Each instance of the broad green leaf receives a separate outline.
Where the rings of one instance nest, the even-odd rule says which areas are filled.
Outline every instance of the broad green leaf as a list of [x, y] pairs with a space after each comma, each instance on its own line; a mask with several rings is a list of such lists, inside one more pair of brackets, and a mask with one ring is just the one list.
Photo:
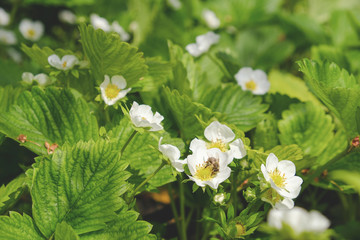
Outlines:
[[360, 85], [353, 75], [349, 75], [347, 71], [339, 68], [336, 64], [327, 62], [322, 63], [308, 60], [309, 59], [305, 59], [299, 63], [300, 69], [305, 75], [307, 84], [314, 93], [329, 109], [336, 117], [340, 119], [346, 131], [348, 138], [352, 138], [357, 135], [356, 114], [356, 110], [360, 105]]
[[75, 232], [70, 225], [65, 222], [61, 222], [56, 226], [55, 235], [55, 240], [79, 240], [79, 238], [77, 234]]
[[[161, 165], [162, 161], [160, 157], [160, 153], [158, 150], [158, 137], [147, 131], [143, 133], [136, 133], [136, 134], [126, 147], [120, 160], [127, 162], [130, 166], [129, 171], [134, 172], [134, 175], [128, 180], [136, 185], [138, 185], [156, 170]], [[119, 125], [114, 128], [108, 133], [108, 137], [115, 142], [115, 147], [120, 152], [133, 132], [132, 123], [127, 118], [123, 118], [120, 122]], [[156, 187], [164, 185], [175, 180], [170, 166], [164, 166], [149, 182], [150, 185], [144, 186], [148, 190], [152, 190]]]
[[[4, 86], [9, 85], [16, 86], [22, 78], [23, 69], [16, 63], [12, 61], [1, 58], [0, 59], [0, 67], [1, 65], [0, 72], [0, 86]], [[1, 99], [1, 94], [0, 97]]]
[[45, 141], [51, 144], [56, 143], [60, 146], [66, 142], [73, 144], [81, 140], [85, 141], [92, 139], [96, 140], [98, 137], [98, 126], [95, 116], [91, 114], [87, 103], [80, 97], [77, 98], [74, 93], [69, 90], [62, 90], [51, 87], [43, 90], [35, 86], [31, 92], [27, 91], [21, 94], [17, 101], [17, 105], [13, 106], [8, 113], [0, 113], [0, 131], [13, 139], [17, 139], [20, 134], [26, 135], [28, 141], [22, 144], [37, 154], [46, 154], [47, 150], [44, 145]]
[[166, 104], [172, 115], [177, 126], [181, 131], [181, 137], [185, 140], [189, 140], [193, 138], [197, 135], [203, 135], [203, 128], [197, 118], [197, 116], [201, 118], [206, 121], [215, 115], [210, 109], [199, 103], [193, 102], [187, 95], [182, 95], [176, 90], [171, 91], [169, 88], [163, 88], [163, 96]]
[[269, 74], [268, 78], [271, 84], [270, 88], [269, 93], [277, 93], [289, 96], [291, 98], [296, 98], [303, 102], [310, 101], [314, 102], [315, 104], [322, 105], [319, 101], [309, 90], [304, 81], [291, 74], [281, 72], [277, 70], [272, 70]]
[[255, 130], [255, 133], [253, 143], [255, 148], [259, 148], [262, 147], [266, 150], [270, 149], [275, 146], [278, 145], [279, 141], [277, 134], [277, 122], [273, 114], [267, 114], [263, 120], [257, 124], [257, 126]]
[[334, 137], [334, 125], [330, 116], [325, 114], [324, 110], [320, 107], [310, 102], [305, 103], [295, 104], [290, 106], [289, 110], [284, 111], [282, 115], [283, 119], [278, 122], [278, 127], [280, 132], [279, 137], [281, 144], [296, 144], [300, 146], [304, 152], [304, 155], [315, 157], [320, 155]]
[[8, 85], [4, 87], [0, 87], [0, 113], [8, 111], [11, 105], [15, 103], [22, 90], [21, 88], [15, 88], [10, 85]]
[[149, 234], [150, 230], [152, 229], [152, 225], [145, 221], [141, 220], [137, 220], [139, 214], [134, 211], [122, 211], [117, 215], [116, 219], [111, 222], [107, 224], [106, 228], [103, 230], [81, 236], [81, 240], [96, 240], [100, 239], [103, 240], [126, 239], [144, 239], [142, 240], [151, 239], [157, 239], [155, 235]]
[[124, 206], [120, 196], [128, 190], [129, 185], [126, 181], [130, 176], [129, 172], [125, 171], [128, 163], [119, 161], [119, 151], [113, 148], [111, 143], [104, 141], [95, 142], [80, 142], [73, 146], [65, 145], [60, 149], [56, 150], [51, 156], [40, 159], [34, 166], [34, 175], [32, 185], [31, 193], [33, 204], [32, 209], [35, 222], [42, 233], [48, 238], [55, 232], [57, 224], [66, 221], [74, 230], [78, 234], [82, 234], [106, 228], [106, 223], [116, 219], [116, 212]]
[[291, 98], [287, 95], [283, 95], [278, 93], [274, 94], [267, 94], [265, 97], [265, 104], [266, 102], [269, 106], [269, 107], [268, 111], [274, 114], [275, 118], [278, 120], [282, 118], [282, 112], [289, 109], [291, 105], [296, 103], [300, 103], [301, 101], [296, 98]]
[[16, 178], [6, 185], [7, 186], [3, 185], [0, 187], [0, 214], [4, 213], [5, 211], [15, 204], [20, 197], [25, 187], [26, 176], [23, 173]]
[[11, 240], [27, 239], [36, 240], [45, 240], [46, 238], [42, 236], [42, 235], [37, 228], [32, 218], [25, 214], [22, 215], [16, 212], [10, 212], [8, 217], [4, 215], [0, 216], [0, 235], [2, 239]]
[[261, 98], [257, 96], [253, 96], [251, 92], [247, 91], [242, 91], [240, 87], [232, 84], [229, 84], [222, 88], [220, 87], [207, 90], [199, 101], [214, 111], [222, 113], [226, 122], [233, 124], [237, 127], [243, 131], [247, 131], [255, 127], [258, 123], [264, 119], [264, 112], [267, 110], [268, 106], [261, 103]]
[[106, 33], [100, 29], [96, 30], [91, 26], [80, 25], [81, 42], [85, 53], [91, 64], [91, 68], [94, 74], [96, 81], [100, 84], [104, 79], [104, 75], [122, 75], [126, 80], [129, 87], [130, 87], [139, 81], [139, 79], [145, 75], [147, 71], [147, 67], [142, 53], [136, 48], [131, 46], [127, 43], [122, 41], [117, 33]]

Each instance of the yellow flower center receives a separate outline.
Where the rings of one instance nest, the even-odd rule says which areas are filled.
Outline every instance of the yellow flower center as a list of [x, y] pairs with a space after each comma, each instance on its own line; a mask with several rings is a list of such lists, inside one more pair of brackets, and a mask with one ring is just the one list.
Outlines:
[[252, 91], [256, 89], [257, 86], [255, 82], [253, 81], [255, 80], [251, 80], [247, 82], [246, 82], [245, 86], [247, 89]]
[[225, 143], [221, 140], [218, 139], [214, 142], [207, 143], [207, 149], [216, 148], [220, 149], [222, 152], [226, 152], [228, 149], [227, 144]]
[[196, 173], [194, 177], [195, 177], [203, 181], [207, 181], [212, 179], [216, 176], [219, 171], [219, 163], [218, 159], [211, 157], [206, 161], [206, 162], [201, 165], [200, 164], [196, 166]]
[[119, 93], [122, 90], [115, 85], [113, 84], [108, 84], [105, 90], [105, 94], [107, 98], [112, 99], [116, 97]]
[[28, 36], [30, 37], [34, 37], [35, 36], [35, 32], [34, 29], [29, 29], [27, 32]]
[[65, 68], [67, 64], [67, 62], [65, 60], [62, 65], [63, 68]]
[[274, 171], [269, 174], [271, 179], [272, 179], [276, 186], [280, 187], [280, 188], [284, 187], [286, 183], [285, 182], [286, 179], [285, 176], [284, 172], [281, 176], [281, 172], [276, 168]]

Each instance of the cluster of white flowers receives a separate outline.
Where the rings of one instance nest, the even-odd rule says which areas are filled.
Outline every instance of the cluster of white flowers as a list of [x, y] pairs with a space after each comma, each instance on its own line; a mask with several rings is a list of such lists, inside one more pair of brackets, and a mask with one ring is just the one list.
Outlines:
[[241, 87], [244, 91], [248, 90], [252, 92], [253, 94], [258, 95], [263, 95], [269, 91], [270, 87], [270, 83], [267, 78], [267, 76], [265, 72], [259, 69], [255, 70], [249, 67], [243, 67], [236, 73], [235, 78], [237, 82]]
[[214, 189], [218, 188], [219, 184], [228, 179], [231, 173], [231, 169], [227, 166], [233, 161], [233, 158], [243, 158], [246, 154], [245, 147], [241, 139], [236, 139], [234, 142], [235, 135], [231, 129], [227, 126], [219, 123], [218, 121], [214, 121], [206, 128], [204, 133], [205, 137], [209, 142], [202, 141], [196, 138], [191, 141], [190, 146], [190, 150], [193, 152], [184, 160], [180, 160], [180, 154], [179, 150], [174, 150], [175, 146], [167, 144], [166, 149], [172, 148], [172, 153], [169, 154], [170, 151], [164, 151], [164, 145], [159, 144], [159, 150], [168, 157], [175, 168], [183, 170], [183, 167], [178, 166], [181, 164], [187, 164], [191, 175], [187, 176], [200, 187], [204, 187], [207, 185]]
[[22, 75], [22, 81], [23, 81], [28, 84], [32, 84], [34, 81], [38, 83], [38, 85], [43, 86], [45, 86], [51, 83], [49, 76], [45, 75], [47, 74], [42, 73], [35, 75], [29, 72], [24, 72]]
[[192, 56], [197, 57], [208, 51], [213, 44], [216, 44], [219, 40], [220, 36], [210, 31], [205, 34], [197, 36], [196, 39], [196, 43], [187, 44], [186, 49]]
[[93, 14], [90, 15], [90, 21], [94, 28], [97, 29], [101, 29], [106, 32], [115, 32], [119, 34], [122, 41], [127, 41], [130, 39], [130, 35], [123, 29], [117, 21], [113, 21], [113, 22], [110, 26], [110, 24], [106, 19], [101, 17], [98, 15], [93, 13]]
[[290, 210], [281, 209], [283, 210], [275, 209], [270, 210], [268, 217], [268, 225], [277, 229], [281, 230], [285, 224], [292, 228], [296, 235], [299, 235], [305, 232], [309, 232], [318, 234], [322, 233], [328, 229], [330, 225], [330, 221], [324, 216], [319, 212], [315, 210], [308, 212], [304, 209], [299, 207], [295, 207]]
[[270, 153], [266, 160], [266, 167], [263, 163], [261, 166], [261, 170], [263, 175], [259, 177], [261, 183], [261, 187], [264, 192], [262, 200], [270, 203], [274, 207], [278, 209], [290, 209], [294, 207], [294, 203], [292, 199], [296, 198], [299, 194], [301, 189], [301, 185], [303, 181], [299, 176], [295, 176], [296, 170], [295, 164], [288, 160], [284, 160], [279, 162], [278, 158], [272, 153]]

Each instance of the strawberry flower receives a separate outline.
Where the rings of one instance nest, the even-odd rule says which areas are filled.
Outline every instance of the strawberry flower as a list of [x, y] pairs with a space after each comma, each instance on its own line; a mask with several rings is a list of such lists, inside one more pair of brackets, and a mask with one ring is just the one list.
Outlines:
[[77, 64], [79, 63], [79, 62], [76, 56], [72, 55], [66, 55], [64, 56], [60, 59], [58, 55], [54, 54], [53, 54], [49, 56], [48, 59], [49, 64], [57, 69], [65, 71], [71, 69]]
[[159, 141], [159, 151], [170, 160], [170, 162], [175, 169], [179, 172], [183, 172], [184, 170], [183, 165], [186, 164], [186, 160], [180, 160], [180, 150], [176, 147], [172, 145], [168, 144], [161, 144], [162, 138], [162, 136]]
[[19, 27], [19, 29], [24, 38], [28, 40], [34, 41], [38, 41], [42, 36], [44, 32], [44, 26], [42, 22], [38, 21], [33, 21], [29, 19], [24, 19], [20, 22]]
[[237, 82], [241, 87], [244, 91], [248, 90], [252, 92], [253, 94], [258, 95], [263, 95], [269, 91], [270, 87], [270, 83], [267, 78], [267, 76], [265, 72], [259, 69], [255, 70], [249, 67], [244, 67], [239, 70], [235, 76], [235, 78]]
[[157, 112], [154, 115], [151, 110], [151, 107], [147, 105], [140, 105], [136, 102], [134, 101], [129, 113], [132, 123], [137, 127], [146, 127], [144, 128], [150, 127], [150, 131], [158, 131], [163, 129], [161, 122], [164, 118], [164, 117]]
[[131, 89], [132, 88], [125, 89], [126, 85], [127, 85], [126, 81], [123, 76], [117, 75], [111, 77], [111, 81], [110, 82], [110, 77], [106, 74], [105, 77], [104, 82], [100, 85], [101, 95], [103, 99], [107, 105], [111, 105], [115, 104], [118, 100], [126, 96], [126, 95]]

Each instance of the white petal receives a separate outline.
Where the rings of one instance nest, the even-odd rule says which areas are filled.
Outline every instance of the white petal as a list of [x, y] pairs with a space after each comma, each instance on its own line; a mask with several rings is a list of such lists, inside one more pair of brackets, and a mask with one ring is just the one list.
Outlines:
[[62, 69], [62, 67], [60, 59], [56, 54], [52, 54], [54, 55], [50, 55], [48, 58], [48, 61], [50, 65], [58, 69]]
[[189, 149], [193, 152], [197, 151], [199, 149], [206, 149], [206, 145], [205, 141], [197, 139], [198, 138], [194, 138], [190, 143], [190, 145]]
[[189, 53], [190, 54], [195, 57], [199, 57], [203, 52], [199, 50], [198, 45], [195, 43], [190, 43], [192, 44], [188, 44], [185, 48]]
[[9, 24], [10, 22], [10, 14], [6, 12], [3, 8], [0, 8], [0, 26], [5, 26]]
[[252, 75], [253, 69], [249, 67], [243, 67], [236, 73], [235, 78], [239, 85], [244, 89], [245, 87], [246, 82], [250, 80]]
[[307, 230], [311, 231], [312, 232], [320, 233], [323, 232], [330, 227], [330, 221], [323, 215], [319, 212], [315, 210], [313, 210], [309, 212], [309, 218]]
[[116, 85], [118, 88], [123, 89], [126, 87], [127, 83], [124, 77], [120, 75], [114, 75], [116, 76], [112, 76], [111, 80], [112, 84]]
[[201, 187], [205, 187], [205, 183], [204, 185], [205, 182], [193, 177], [188, 175], [189, 179], [190, 179], [196, 183], [197, 185]]
[[32, 83], [34, 79], [34, 75], [32, 73], [28, 72], [24, 72], [22, 75], [22, 80], [27, 83], [31, 84]]
[[264, 164], [261, 165], [261, 170], [264, 176], [265, 180], [269, 182], [270, 180], [270, 178], [269, 173], [268, 173]]
[[42, 73], [38, 74], [34, 77], [34, 78], [38, 83], [40, 86], [47, 86], [45, 85], [49, 84], [50, 79], [49, 78], [46, 74]]
[[226, 167], [226, 168], [219, 172], [212, 180], [208, 181], [207, 182], [207, 186], [208, 184], [211, 188], [216, 189], [218, 188], [219, 184], [223, 182], [230, 177], [231, 173], [231, 169], [228, 167]]
[[241, 139], [236, 139], [236, 140], [229, 144], [230, 149], [231, 153], [235, 159], [240, 159], [246, 156], [246, 150], [244, 145]]
[[291, 161], [287, 160], [283, 160], [278, 163], [277, 168], [281, 173], [281, 174], [285, 174], [285, 177], [288, 178], [289, 178], [295, 175], [296, 171], [296, 169], [295, 164]]
[[202, 16], [209, 28], [213, 29], [217, 29], [220, 25], [220, 20], [219, 20], [214, 12], [210, 10], [206, 9], [202, 11]]
[[184, 166], [182, 165], [187, 164], [187, 161], [185, 160], [176, 160], [176, 161], [172, 163], [172, 166], [177, 170], [175, 171], [182, 172], [184, 171]]
[[204, 132], [204, 136], [210, 141], [214, 142], [218, 140], [220, 140], [224, 142], [225, 143], [227, 143], [231, 141], [235, 138], [235, 135], [231, 129], [227, 126], [218, 122], [219, 121], [214, 121], [206, 128]]
[[266, 169], [269, 173], [273, 171], [277, 168], [278, 162], [279, 162], [277, 157], [272, 153], [270, 153], [266, 160]]
[[111, 29], [111, 27], [109, 23], [106, 19], [101, 17], [96, 14], [92, 14], [91, 13], [90, 18], [91, 23], [95, 29], [101, 29], [106, 32], [109, 32]]
[[271, 209], [269, 212], [267, 220], [269, 226], [273, 227], [277, 229], [281, 229], [282, 228], [282, 224], [283, 212], [275, 208], [276, 209]]
[[[72, 55], [65, 55], [61, 60], [61, 65], [63, 70], [68, 70], [73, 68], [75, 64], [76, 65], [79, 62], [76, 56]], [[64, 68], [63, 63], [64, 63], [66, 62], [66, 66]]]
[[125, 97], [127, 94], [127, 93], [131, 91], [131, 88], [126, 89], [122, 90], [121, 90], [116, 98], [116, 100], [118, 100]]
[[292, 199], [288, 198], [285, 198], [281, 201], [276, 203], [274, 207], [274, 208], [279, 209], [287, 209], [285, 210], [292, 209], [294, 206], [294, 201]]

